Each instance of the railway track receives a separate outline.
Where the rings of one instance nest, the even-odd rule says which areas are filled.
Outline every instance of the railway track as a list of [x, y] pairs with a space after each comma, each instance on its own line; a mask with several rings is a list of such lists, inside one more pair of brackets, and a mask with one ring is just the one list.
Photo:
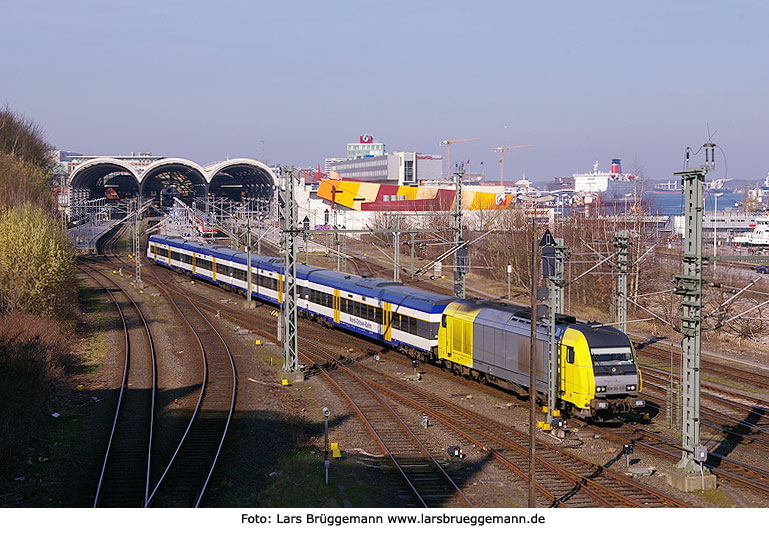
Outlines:
[[[268, 329], [267, 333], [271, 334], [274, 329], [274, 322], [267, 321], [262, 327], [264, 329]], [[239, 324], [243, 324], [243, 311], [238, 309], [236, 317]], [[220, 304], [216, 304], [218, 305], [210, 306], [209, 310], [221, 310], [225, 315], [228, 313], [224, 313], [224, 307]], [[625, 497], [625, 500], [634, 499], [631, 497]], [[583, 482], [582, 487], [588, 487]], [[552, 496], [556, 497], [557, 493]], [[653, 502], [649, 502], [649, 504], [653, 504]]]
[[[536, 459], [538, 490], [552, 506], [603, 507], [683, 507], [687, 505], [681, 501], [614, 471], [609, 470], [548, 443], [537, 441], [538, 454]], [[505, 466], [520, 475], [528, 468], [528, 435], [492, 419], [393, 378], [361, 363], [355, 363], [354, 368], [366, 371], [368, 380], [392, 397], [411, 406], [443, 424], [467, 441], [489, 452]], [[528, 472], [523, 480], [528, 483]]]
[[113, 420], [93, 504], [94, 507], [146, 507], [148, 494], [156, 393], [156, 356], [150, 328], [139, 306], [130, 295], [110, 278], [81, 263], [79, 269], [105, 290], [115, 306], [120, 317], [124, 333], [124, 361], [122, 377]]
[[219, 332], [192, 301], [176, 297], [162, 289], [185, 322], [200, 347], [202, 358], [202, 374], [197, 402], [181, 439], [168, 464], [148, 498], [148, 505], [163, 507], [198, 507], [206, 491], [226, 438], [235, 405], [237, 386], [237, 377], [233, 357], [227, 344]]
[[[705, 465], [713, 474], [724, 480], [731, 482], [757, 493], [765, 497], [769, 496], [769, 471], [744, 462], [739, 461], [712, 451]], [[635, 446], [672, 461], [677, 461], [681, 458], [680, 442], [675, 439], [634, 424], [627, 423], [620, 429], [601, 429], [602, 435], [613, 438], [624, 443], [632, 442]]]
[[416, 501], [412, 506], [433, 507], [472, 507], [472, 504], [454, 477], [449, 474], [431, 453], [429, 449], [395, 409], [369, 384], [334, 357], [328, 349], [303, 341], [304, 350], [299, 353], [316, 365], [318, 370], [323, 374], [349, 403], [389, 459]]
[[[726, 386], [732, 389], [738, 387], [744, 391], [753, 390], [754, 394], [769, 393], [769, 373], [757, 366], [753, 367], [747, 364], [727, 363], [718, 361], [704, 353], [702, 359], [702, 368], [703, 386], [713, 387], [715, 389]], [[650, 363], [645, 363], [649, 370], [665, 371], [668, 375], [671, 369], [680, 371], [681, 363], [681, 357], [680, 350], [671, 348], [662, 348], [634, 340], [640, 360], [644, 362], [650, 361]], [[765, 399], [768, 403], [769, 399]]]
[[[711, 392], [709, 388], [704, 388], [701, 392], [703, 424], [726, 434], [734, 435], [748, 442], [769, 450], [769, 405], [757, 399], [751, 399], [752, 403], [746, 403], [733, 393], [722, 390]], [[665, 395], [668, 387], [668, 378], [662, 377], [651, 371], [644, 371], [644, 386]], [[645, 390], [645, 396], [652, 399], [660, 408], [664, 408], [667, 402], [664, 396], [652, 394]]]
[[[439, 507], [473, 506], [463, 492], [395, 411], [371, 388], [342, 369], [318, 368], [322, 373], [350, 404], [402, 478], [413, 506]], [[242, 310], [232, 310], [228, 308], [203, 302], [200, 296], [188, 299], [192, 305], [207, 310], [208, 314], [219, 313], [227, 316], [242, 325], [248, 325], [264, 332], [264, 336], [275, 339], [273, 332], [274, 324], [268, 320], [244, 322]], [[300, 354], [303, 359], [319, 366], [326, 364], [333, 353], [327, 348], [303, 340]], [[182, 302], [185, 291], [177, 286], [165, 288], [176, 303]]]
[[[174, 298], [162, 282], [157, 286], [164, 294], [196, 341], [201, 354], [199, 390], [195, 406], [191, 413], [184, 432], [168, 439], [172, 444], [170, 457], [162, 462], [156, 461], [148, 465], [144, 502], [142, 506], [170, 506], [195, 507], [199, 506], [205, 494], [225, 440], [234, 409], [237, 383], [234, 361], [228, 346], [221, 335], [194, 303], [179, 296]], [[105, 244], [105, 248], [111, 251], [112, 262], [126, 263], [115, 254], [114, 246], [122, 231], [118, 231]], [[154, 487], [150, 488], [150, 480]]]
[[[539, 485], [539, 499], [541, 506], [686, 506], [685, 504], [651, 488], [647, 488], [621, 475], [569, 455], [571, 467], [566, 467], [558, 460], [564, 455], [549, 448], [538, 459], [539, 470], [538, 479], [548, 483]], [[351, 405], [398, 468], [398, 459], [415, 459], [414, 440], [417, 434], [406, 432], [408, 440], [387, 437], [396, 429], [404, 430], [403, 418], [396, 418], [397, 424], [381, 416], [381, 411], [393, 413], [392, 407], [382, 400], [383, 385], [369, 385], [368, 392], [348, 376], [342, 381], [336, 376], [329, 380], [345, 394]], [[493, 438], [486, 438], [486, 442], [496, 441], [495, 446], [488, 447], [498, 461], [526, 482], [527, 454], [521, 445], [527, 438], [518, 437], [517, 443], [499, 435], [500, 423], [488, 421], [481, 428]], [[272, 337], [275, 322], [251, 315], [246, 319], [243, 311], [218, 304], [198, 303], [201, 307], [231, 318], [240, 324], [263, 332], [268, 337]], [[448, 484], [439, 485], [440, 479], [434, 475], [427, 477], [419, 473], [432, 463], [424, 460], [417, 465], [417, 481], [428, 483], [434, 488], [426, 495], [444, 505], [450, 500]], [[338, 373], [348, 369], [334, 357], [329, 358], [331, 349], [310, 343], [306, 338], [302, 343], [302, 356], [317, 365], [319, 358], [308, 354], [309, 346], [332, 362], [331, 372], [327, 372], [328, 365], [317, 366], [324, 373]], [[326, 328], [308, 323], [307, 330], [319, 338], [328, 335]], [[459, 422], [455, 420], [449, 423], [456, 431], [468, 427], [467, 421]], [[470, 439], [476, 444], [483, 444], [481, 431]], [[444, 409], [444, 415], [460, 414], [455, 408]], [[409, 465], [409, 471], [403, 470], [404, 482], [415, 468]], [[429, 500], [417, 499], [418, 503], [430, 505]], [[391, 388], [387, 396], [398, 396]], [[401, 449], [410, 444], [404, 456]], [[506, 434], [515, 432], [506, 429]]]

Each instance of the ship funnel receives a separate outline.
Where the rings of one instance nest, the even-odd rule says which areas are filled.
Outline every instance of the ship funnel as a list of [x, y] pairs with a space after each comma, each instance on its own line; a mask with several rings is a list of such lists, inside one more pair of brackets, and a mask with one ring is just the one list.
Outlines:
[[611, 168], [611, 174], [616, 175], [614, 174], [618, 175], [622, 173], [621, 168], [621, 159], [615, 158], [616, 159], [612, 159]]

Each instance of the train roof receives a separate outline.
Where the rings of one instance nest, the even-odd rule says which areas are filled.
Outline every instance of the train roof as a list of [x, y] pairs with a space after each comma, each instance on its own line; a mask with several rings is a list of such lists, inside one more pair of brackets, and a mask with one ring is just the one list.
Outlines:
[[454, 297], [439, 294], [432, 292], [405, 286], [387, 286], [381, 295], [381, 299], [391, 303], [407, 307], [432, 313], [437, 313], [442, 312], [446, 305], [454, 301]]
[[[515, 317], [530, 322], [531, 318], [531, 308], [501, 301], [480, 299], [470, 299], [461, 301], [469, 305], [473, 305], [481, 309], [479, 316], [483, 315], [483, 318], [487, 318], [504, 323]], [[556, 313], [556, 324], [575, 324], [577, 319], [573, 316]], [[540, 305], [538, 313], [540, 317], [546, 315], [547, 311], [546, 306]]]
[[440, 312], [445, 305], [454, 300], [451, 297], [423, 290], [405, 286], [400, 282], [379, 278], [366, 278], [337, 272], [330, 270], [319, 270], [311, 272], [309, 280], [330, 286], [340, 290], [369, 297], [377, 298], [390, 303], [427, 312]]
[[591, 349], [602, 348], [611, 348], [628, 346], [631, 344], [628, 336], [623, 332], [616, 328], [609, 326], [593, 326], [589, 324], [576, 324], [571, 327], [580, 331], [585, 337], [589, 346]]

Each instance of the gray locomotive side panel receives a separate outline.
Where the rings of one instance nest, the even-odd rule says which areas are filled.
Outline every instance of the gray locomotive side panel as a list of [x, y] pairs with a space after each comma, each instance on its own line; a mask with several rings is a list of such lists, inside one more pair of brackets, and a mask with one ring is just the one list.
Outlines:
[[[476, 316], [473, 329], [473, 368], [483, 372], [525, 387], [529, 384], [530, 324], [511, 319], [509, 314], [500, 314], [500, 311], [484, 310]], [[537, 361], [537, 388], [541, 391], [546, 390], [547, 373], [546, 369], [547, 349], [547, 328], [538, 327], [536, 347]]]

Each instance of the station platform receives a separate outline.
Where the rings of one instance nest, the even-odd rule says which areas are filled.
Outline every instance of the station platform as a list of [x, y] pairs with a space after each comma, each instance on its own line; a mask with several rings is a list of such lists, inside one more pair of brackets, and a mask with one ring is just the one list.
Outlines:
[[73, 227], [67, 230], [67, 235], [69, 240], [78, 251], [85, 253], [97, 253], [96, 247], [97, 241], [121, 222], [118, 220], [108, 220], [97, 223], [88, 223]]

